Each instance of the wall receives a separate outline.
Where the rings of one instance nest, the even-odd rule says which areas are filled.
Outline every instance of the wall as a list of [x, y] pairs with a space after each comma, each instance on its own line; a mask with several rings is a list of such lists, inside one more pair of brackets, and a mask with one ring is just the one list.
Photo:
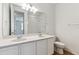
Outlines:
[[79, 46], [78, 48], [79, 44], [79, 4], [78, 3], [74, 4], [70, 4], [64, 3], [66, 4], [57, 4], [56, 7], [56, 34], [59, 39], [63, 42], [64, 42], [67, 48], [73, 51], [74, 51], [79, 54]]
[[3, 9], [3, 27], [2, 25], [3, 29], [3, 36], [9, 36], [9, 4], [7, 3], [3, 3], [3, 7], [2, 5]]
[[0, 3], [0, 38], [2, 38], [4, 36], [8, 36], [9, 34], [9, 4], [5, 3]]
[[2, 38], [2, 4], [0, 2], [0, 38]]

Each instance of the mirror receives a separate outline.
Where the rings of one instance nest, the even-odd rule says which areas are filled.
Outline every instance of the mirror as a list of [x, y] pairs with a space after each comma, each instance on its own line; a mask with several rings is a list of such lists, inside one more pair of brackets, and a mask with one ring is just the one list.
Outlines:
[[[46, 33], [46, 16], [45, 12], [43, 12], [36, 8], [35, 10], [35, 6], [31, 5], [32, 4], [27, 4], [23, 5], [19, 3], [13, 4], [7, 4], [9, 3], [5, 4], [4, 3], [3, 8], [4, 8], [6, 9], [2, 12], [4, 12], [4, 11], [8, 13], [3, 14], [6, 16], [6, 19], [4, 16], [3, 23], [3, 35], [4, 33], [3, 38], [4, 36], [15, 35], [20, 35], [27, 34], [25, 35], [31, 34]], [[30, 6], [30, 7], [26, 8], [28, 7], [24, 8], [24, 6], [27, 6], [25, 5]], [[10, 17], [7, 18], [8, 15]], [[7, 5], [8, 7], [9, 8], [6, 7]], [[9, 12], [6, 11], [8, 10]], [[6, 25], [7, 24], [9, 25]], [[8, 30], [10, 31], [7, 31]], [[6, 34], [7, 33], [9, 34]]]
[[35, 14], [31, 13], [29, 15], [28, 28], [29, 26], [28, 30], [29, 28], [28, 32], [31, 33], [45, 33], [46, 29], [46, 24], [45, 13], [40, 11], [36, 12]]

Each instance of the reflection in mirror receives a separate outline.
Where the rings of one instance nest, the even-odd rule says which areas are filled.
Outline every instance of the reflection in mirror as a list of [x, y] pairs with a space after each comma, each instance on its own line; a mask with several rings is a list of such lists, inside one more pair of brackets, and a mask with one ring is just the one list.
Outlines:
[[[5, 8], [5, 10], [3, 9], [6, 13], [7, 10], [8, 12], [3, 15], [7, 16], [2, 19], [4, 19], [3, 22], [3, 27], [4, 25], [3, 30], [3, 34], [5, 34], [7, 35], [4, 36], [13, 35], [20, 35], [25, 34], [26, 35], [31, 34], [46, 33], [46, 13], [41, 10], [40, 12], [39, 8], [36, 8], [35, 6], [28, 3], [26, 4], [27, 3], [23, 4], [17, 3], [15, 4], [7, 4], [3, 5], [3, 8]], [[5, 33], [10, 33], [8, 34]], [[6, 7], [7, 6], [9, 7]], [[10, 17], [12, 18], [9, 18]], [[6, 25], [7, 24], [9, 25]], [[8, 30], [10, 31], [7, 31]]]
[[[45, 30], [46, 28], [45, 28], [46, 27], [45, 24], [46, 24], [45, 13], [37, 9], [36, 7], [30, 4], [23, 4], [23, 5], [21, 4], [22, 5], [21, 8], [14, 6], [14, 10], [12, 9], [12, 10], [15, 11], [13, 12], [14, 15], [12, 17], [15, 17], [11, 19], [14, 19], [12, 20], [13, 21], [12, 23], [14, 22], [14, 25], [13, 24], [11, 24], [12, 25], [11, 28], [12, 29], [12, 34], [14, 34], [14, 35], [20, 35], [20, 34], [24, 34], [25, 32], [24, 32], [25, 30], [24, 30], [24, 27], [27, 27], [27, 34], [38, 34], [38, 33], [45, 33], [46, 30]], [[26, 25], [24, 24], [25, 20], [27, 20], [28, 19], [28, 25]], [[26, 15], [24, 16], [24, 15], [27, 12], [28, 13], [27, 16]], [[22, 13], [23, 10], [26, 10]], [[27, 17], [27, 19], [24, 18], [24, 17]], [[12, 27], [12, 26], [14, 26]], [[13, 27], [15, 27], [13, 28]], [[19, 10], [18, 9], [19, 9]], [[20, 9], [21, 9], [21, 10]], [[20, 11], [19, 11], [20, 10]], [[28, 17], [27, 17], [28, 16]], [[24, 20], [25, 19], [25, 20]], [[13, 20], [14, 20], [14, 21]], [[14, 30], [13, 30], [14, 29]]]
[[20, 12], [15, 11], [14, 14], [14, 29], [15, 35], [19, 35], [24, 34], [24, 14]]
[[29, 27], [28, 30], [29, 28], [28, 32], [31, 33], [38, 33], [36, 34], [41, 33], [45, 33], [46, 31], [46, 18], [45, 20], [46, 17], [44, 12], [39, 11], [33, 14], [34, 13], [31, 13], [29, 14], [28, 27]]
[[28, 18], [27, 15], [27, 11], [21, 8], [22, 7], [14, 4], [11, 4], [11, 35], [22, 35], [27, 32], [27, 24], [28, 20], [27, 22]]

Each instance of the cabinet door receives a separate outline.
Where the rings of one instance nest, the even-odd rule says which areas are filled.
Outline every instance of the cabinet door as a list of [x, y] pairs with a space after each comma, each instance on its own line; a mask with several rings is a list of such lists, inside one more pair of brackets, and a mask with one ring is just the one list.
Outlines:
[[37, 42], [37, 55], [47, 55], [48, 53], [48, 40], [46, 39], [38, 41]]
[[36, 49], [35, 42], [30, 42], [28, 43], [22, 44], [21, 47], [21, 54], [24, 55], [35, 55], [36, 53]]
[[48, 54], [50, 55], [54, 53], [54, 44], [55, 38], [51, 38], [49, 39], [48, 40]]
[[0, 55], [18, 55], [18, 47], [16, 46], [11, 46], [13, 47], [9, 47], [1, 48], [0, 51]]

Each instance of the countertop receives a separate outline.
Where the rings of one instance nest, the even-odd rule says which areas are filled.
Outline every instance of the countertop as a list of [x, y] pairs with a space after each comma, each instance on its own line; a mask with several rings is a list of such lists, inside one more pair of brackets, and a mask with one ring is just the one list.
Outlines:
[[9, 46], [16, 45], [24, 43], [29, 42], [40, 40], [51, 38], [55, 37], [55, 35], [49, 35], [45, 34], [41, 36], [35, 35], [31, 35], [27, 36], [25, 35], [23, 36], [19, 39], [16, 38], [18, 37], [11, 37], [0, 39], [0, 48], [6, 47]]

